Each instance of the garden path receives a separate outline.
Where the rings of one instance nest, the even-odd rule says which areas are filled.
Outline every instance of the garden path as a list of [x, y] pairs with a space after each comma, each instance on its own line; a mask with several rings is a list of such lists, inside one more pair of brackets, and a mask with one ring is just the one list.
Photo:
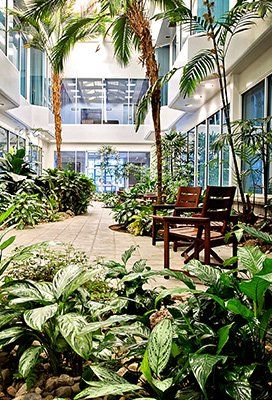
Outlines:
[[[44, 241], [51, 241], [71, 243], [77, 248], [84, 250], [92, 260], [101, 256], [109, 259], [120, 260], [121, 254], [132, 245], [137, 245], [139, 246], [132, 258], [132, 262], [141, 258], [147, 259], [148, 264], [155, 270], [163, 270], [163, 243], [159, 242], [156, 247], [151, 245], [151, 238], [147, 237], [134, 236], [130, 234], [113, 231], [109, 227], [113, 222], [110, 209], [102, 207], [102, 203], [95, 202], [89, 207], [88, 214], [74, 217], [63, 221], [50, 223], [41, 224], [31, 229], [18, 230], [11, 232], [17, 236], [13, 246], [29, 245]], [[179, 252], [175, 253], [171, 252], [171, 266], [177, 269], [182, 266], [182, 260]], [[230, 257], [230, 250], [226, 245], [219, 249], [219, 253], [224, 257]], [[163, 278], [159, 278], [156, 283], [162, 283], [172, 287], [174, 281], [170, 280], [165, 281]]]

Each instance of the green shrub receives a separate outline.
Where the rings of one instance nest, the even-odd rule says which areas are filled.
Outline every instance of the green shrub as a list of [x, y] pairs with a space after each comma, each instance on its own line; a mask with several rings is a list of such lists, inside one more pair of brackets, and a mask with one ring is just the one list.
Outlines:
[[64, 212], [71, 210], [76, 215], [82, 214], [86, 212], [95, 189], [95, 187], [91, 179], [77, 172], [69, 170], [61, 171], [63, 170], [52, 169], [54, 170], [47, 170], [46, 173], [36, 179], [35, 183], [40, 189], [40, 193], [50, 194], [55, 197], [58, 206], [58, 210]]
[[11, 194], [15, 194], [22, 186], [32, 182], [33, 184], [33, 179], [35, 176], [35, 172], [30, 168], [30, 164], [25, 161], [25, 149], [20, 149], [15, 152], [5, 153], [4, 157], [0, 157], [0, 186], [1, 184], [6, 192]]
[[129, 233], [130, 233], [136, 236], [148, 235], [151, 233], [152, 223], [152, 219], [151, 210], [149, 206], [143, 206], [139, 214], [133, 216], [131, 219], [132, 222], [129, 224], [127, 228]]

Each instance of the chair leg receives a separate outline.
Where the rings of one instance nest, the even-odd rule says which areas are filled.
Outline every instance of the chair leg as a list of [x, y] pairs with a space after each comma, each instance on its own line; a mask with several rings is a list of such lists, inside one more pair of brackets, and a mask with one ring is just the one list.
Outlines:
[[173, 251], [176, 252], [177, 252], [178, 248], [178, 244], [175, 240], [175, 242], [173, 242]]
[[[236, 237], [234, 233], [233, 236], [233, 257], [237, 257], [238, 247], [238, 242]], [[238, 267], [238, 259], [233, 265], [233, 266], [236, 270]]]
[[184, 255], [186, 254], [190, 252], [190, 251], [194, 249], [194, 243], [190, 244], [186, 249], [187, 250], [184, 250], [181, 254], [182, 257], [186, 256]]
[[212, 249], [210, 249], [210, 252], [212, 256], [215, 260], [221, 264], [223, 264], [224, 260]]
[[170, 267], [170, 259], [169, 238], [169, 226], [166, 222], [164, 225], [164, 267], [165, 269], [169, 269]]
[[155, 246], [156, 244], [156, 232], [157, 234], [156, 229], [156, 225], [155, 221], [153, 221], [152, 226], [152, 245]]

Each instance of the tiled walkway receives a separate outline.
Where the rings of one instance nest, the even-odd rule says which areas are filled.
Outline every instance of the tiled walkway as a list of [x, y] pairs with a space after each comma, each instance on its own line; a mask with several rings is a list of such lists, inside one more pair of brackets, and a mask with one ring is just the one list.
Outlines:
[[[132, 245], [137, 245], [139, 246], [134, 255], [132, 261], [142, 258], [147, 259], [148, 264], [155, 270], [163, 270], [163, 243], [159, 242], [156, 247], [151, 245], [151, 238], [147, 237], [136, 237], [126, 233], [116, 232], [108, 228], [113, 222], [111, 215], [111, 210], [107, 208], [103, 208], [101, 203], [94, 203], [89, 209], [89, 214], [68, 219], [64, 221], [37, 225], [34, 229], [16, 230], [14, 233], [16, 236], [15, 246], [28, 245], [44, 241], [51, 241], [71, 243], [76, 247], [83, 250], [89, 255], [91, 260], [101, 256], [118, 261], [122, 253]], [[182, 260], [179, 253], [171, 253], [171, 266], [178, 270], [182, 265]], [[220, 251], [227, 255], [230, 254], [228, 247], [225, 247]], [[164, 283], [167, 282], [167, 286], [171, 285], [174, 283], [163, 279]]]

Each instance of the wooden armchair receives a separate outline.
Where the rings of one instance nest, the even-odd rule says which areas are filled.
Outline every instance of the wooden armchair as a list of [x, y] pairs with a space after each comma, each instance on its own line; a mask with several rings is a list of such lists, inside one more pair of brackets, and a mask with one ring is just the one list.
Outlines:
[[[189, 218], [176, 216], [170, 217], [163, 217], [164, 223], [164, 268], [169, 268], [169, 248], [170, 242], [187, 244], [187, 249], [180, 254], [185, 258], [185, 264], [193, 259], [199, 259], [200, 252], [204, 249], [204, 263], [211, 264], [210, 260], [211, 256], [215, 259], [217, 265], [222, 265], [223, 259], [212, 249], [225, 244], [225, 235], [230, 229], [231, 223], [237, 224], [236, 216], [230, 216], [233, 203], [236, 187], [228, 187], [208, 186], [206, 192], [202, 208], [200, 213], [196, 214]], [[231, 239], [233, 246], [233, 256], [237, 256], [237, 241], [233, 234]], [[175, 212], [184, 212], [188, 209], [178, 207]], [[195, 208], [195, 212], [199, 212], [199, 208]], [[172, 228], [173, 224], [177, 224], [175, 228]]]
[[171, 204], [153, 205], [153, 212], [152, 235], [152, 245], [156, 245], [156, 241], [163, 240], [163, 237], [157, 238], [158, 231], [162, 226], [164, 222], [163, 216], [157, 215], [157, 211], [168, 210], [173, 210], [173, 216], [176, 216], [180, 214], [176, 211], [176, 207], [186, 208], [186, 212], [194, 211], [197, 206], [198, 206], [202, 188], [200, 187], [186, 187], [180, 186], [178, 192], [177, 199], [175, 204]]

